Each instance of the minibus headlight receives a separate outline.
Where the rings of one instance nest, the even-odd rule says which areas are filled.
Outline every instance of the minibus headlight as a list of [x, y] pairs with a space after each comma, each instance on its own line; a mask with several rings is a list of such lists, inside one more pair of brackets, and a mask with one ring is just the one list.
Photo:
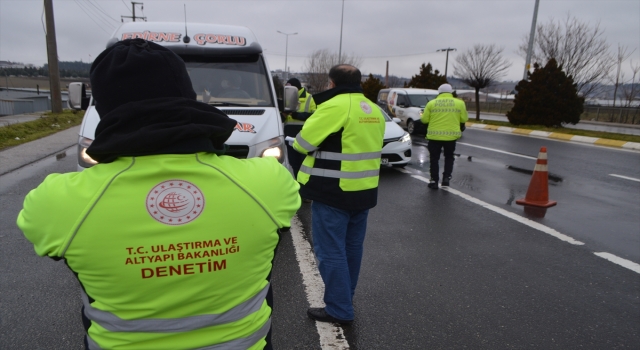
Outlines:
[[84, 168], [88, 168], [98, 163], [98, 162], [89, 156], [86, 152], [87, 149], [91, 144], [93, 140], [85, 137], [80, 137], [78, 144], [78, 164]]

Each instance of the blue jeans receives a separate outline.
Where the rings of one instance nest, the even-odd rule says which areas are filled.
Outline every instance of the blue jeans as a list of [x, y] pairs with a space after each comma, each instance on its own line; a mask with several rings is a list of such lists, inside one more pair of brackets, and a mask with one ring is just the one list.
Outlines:
[[353, 297], [358, 280], [363, 252], [363, 244], [365, 237], [368, 214], [369, 210], [363, 210], [351, 211], [338, 209], [319, 202], [315, 200], [312, 204], [312, 230], [314, 251], [319, 264], [319, 271], [325, 285], [324, 301], [326, 305], [325, 310], [329, 315], [342, 320], [354, 320]]

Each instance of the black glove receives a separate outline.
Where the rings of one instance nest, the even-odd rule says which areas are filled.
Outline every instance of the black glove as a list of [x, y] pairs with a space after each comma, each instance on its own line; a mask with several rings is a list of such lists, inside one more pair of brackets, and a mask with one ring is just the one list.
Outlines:
[[464, 123], [460, 123], [460, 128], [461, 132], [465, 131], [466, 127], [466, 124]]

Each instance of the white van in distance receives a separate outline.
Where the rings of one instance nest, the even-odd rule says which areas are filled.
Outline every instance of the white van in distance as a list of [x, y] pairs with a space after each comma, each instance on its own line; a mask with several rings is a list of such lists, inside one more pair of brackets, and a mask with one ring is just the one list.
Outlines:
[[421, 115], [427, 103], [431, 100], [437, 97], [439, 91], [430, 89], [403, 88], [380, 89], [377, 99], [377, 104], [393, 117], [401, 119], [400, 125], [405, 127], [409, 134], [424, 133], [424, 126], [420, 121]]
[[[140, 38], [162, 45], [176, 53], [184, 60], [199, 101], [215, 106], [238, 122], [234, 131], [226, 143], [228, 147], [226, 154], [239, 158], [244, 158], [272, 156], [288, 167], [283, 129], [278, 103], [270, 71], [260, 45], [252, 31], [246, 27], [195, 23], [143, 22], [129, 22], [120, 26], [115, 32], [107, 47], [118, 41], [133, 38]], [[95, 133], [100, 117], [94, 107], [95, 102], [86, 98], [85, 86], [80, 83], [71, 83], [69, 90], [69, 106], [75, 109], [87, 109], [80, 129], [78, 147], [78, 171], [95, 165], [96, 161], [87, 155], [86, 150], [95, 138]], [[296, 110], [298, 101], [296, 87], [285, 87], [283, 111]], [[187, 30], [194, 35], [187, 37]]]

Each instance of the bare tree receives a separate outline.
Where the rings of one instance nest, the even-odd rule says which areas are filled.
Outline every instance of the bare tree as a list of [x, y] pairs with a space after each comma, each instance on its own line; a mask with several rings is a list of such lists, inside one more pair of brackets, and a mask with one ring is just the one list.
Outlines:
[[[305, 68], [307, 72], [308, 79], [307, 84], [312, 92], [319, 92], [325, 90], [328, 80], [328, 75], [330, 68], [339, 63], [338, 53], [329, 51], [328, 49], [320, 49], [312, 52], [307, 58], [305, 64]], [[352, 65], [359, 68], [363, 64], [363, 59], [358, 56], [347, 54], [342, 54], [341, 61], [340, 63]]]
[[625, 107], [631, 107], [633, 101], [640, 99], [640, 64], [635, 64], [632, 62], [630, 62], [630, 66], [632, 75], [631, 79], [621, 86], [622, 91], [624, 98], [625, 103]]
[[[600, 28], [599, 23], [593, 25], [581, 22], [568, 14], [564, 22], [556, 21], [552, 18], [546, 24], [537, 25], [532, 56], [532, 61], [544, 66], [553, 57], [565, 73], [573, 78], [577, 85], [578, 91], [582, 96], [586, 97], [598, 91], [601, 82], [606, 79], [614, 64], [614, 59], [609, 52], [610, 46], [603, 36], [604, 30]], [[529, 38], [527, 34], [519, 47], [518, 52], [522, 57], [526, 57]]]
[[402, 87], [404, 83], [403, 79], [394, 75], [390, 75], [388, 78], [388, 86], [386, 86], [390, 88], [393, 87]]
[[627, 51], [627, 47], [622, 46], [618, 45], [618, 50], [617, 55], [615, 59], [615, 74], [609, 77], [609, 81], [614, 85], [613, 102], [613, 106], [615, 109], [617, 98], [617, 92], [621, 85], [624, 85], [624, 72], [621, 72], [622, 65], [625, 60], [635, 51], [635, 49], [628, 53]]
[[505, 75], [507, 70], [512, 64], [502, 56], [503, 48], [498, 48], [495, 44], [487, 45], [482, 45], [478, 44], [473, 46], [473, 48], [462, 53], [457, 56], [453, 65], [454, 71], [454, 75], [458, 77], [466, 84], [475, 89], [476, 112], [476, 120], [480, 120], [479, 93], [480, 89], [491, 86], [496, 82], [498, 78]]

